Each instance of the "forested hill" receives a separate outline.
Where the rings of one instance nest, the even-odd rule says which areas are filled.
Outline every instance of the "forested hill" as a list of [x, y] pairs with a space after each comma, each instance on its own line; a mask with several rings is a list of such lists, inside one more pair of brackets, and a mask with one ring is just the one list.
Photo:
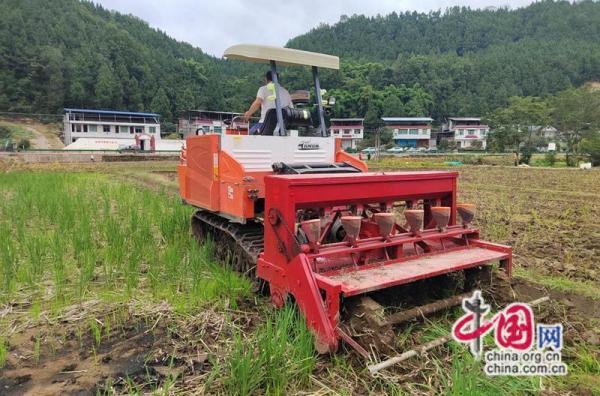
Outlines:
[[147, 23], [135, 17], [106, 10], [89, 2], [73, 0], [0, 0], [0, 110], [31, 112], [57, 112], [64, 106], [74, 106], [157, 111], [168, 117], [177, 109], [204, 107], [226, 107], [224, 88], [218, 85], [223, 73], [235, 66], [210, 57], [191, 45], [173, 40], [164, 33], [149, 27]]
[[[466, 8], [453, 8], [444, 12], [391, 14], [386, 16], [371, 17], [359, 16], [345, 17], [333, 26], [323, 25], [288, 42], [289, 47], [340, 55], [343, 61], [341, 88], [348, 86], [350, 80], [360, 79], [362, 87], [371, 87], [371, 92], [381, 92], [385, 87], [402, 85], [422, 90], [431, 97], [431, 106], [420, 111], [413, 111], [400, 105], [377, 106], [370, 114], [432, 115], [439, 120], [448, 115], [481, 115], [506, 104], [510, 96], [544, 96], [574, 86], [579, 86], [587, 81], [600, 79], [600, 2], [583, 1], [572, 4], [565, 2], [540, 2], [521, 9], [473, 10]], [[352, 108], [361, 94], [354, 88], [341, 93], [340, 109], [347, 115], [365, 114], [368, 107]]]
[[331, 26], [325, 24], [289, 41], [289, 47], [333, 54], [347, 59], [388, 61], [401, 60], [407, 56], [451, 53], [460, 56], [479, 52], [497, 46], [507, 49], [521, 42], [555, 43], [579, 41], [591, 43], [600, 41], [600, 3], [589, 1], [571, 3], [567, 2], [539, 2], [526, 7], [513, 10], [506, 8], [478, 10], [462, 7], [449, 8], [445, 12], [437, 11], [428, 13], [406, 12], [374, 17], [367, 17], [363, 15], [343, 16], [339, 22]]
[[[438, 120], [450, 115], [481, 115], [507, 104], [510, 97], [527, 95], [544, 96], [592, 80], [600, 80], [600, 3], [588, 2], [568, 3], [541, 2], [522, 9], [512, 10], [482, 11], [458, 8], [428, 14], [408, 13], [372, 18], [360, 16], [346, 17], [333, 26], [322, 26], [289, 42], [291, 47], [337, 54], [343, 58], [340, 72], [323, 72], [322, 86], [338, 98], [334, 111], [334, 116], [366, 116], [371, 122], [381, 116], [432, 116]], [[188, 44], [176, 41], [136, 17], [106, 10], [88, 1], [70, 0], [0, 0], [0, 111], [57, 113], [65, 106], [160, 112], [168, 120], [180, 110], [203, 108], [228, 111], [245, 111], [260, 83], [263, 67], [217, 59]], [[308, 70], [290, 68], [282, 71], [282, 80], [289, 89], [306, 89], [311, 77]]]

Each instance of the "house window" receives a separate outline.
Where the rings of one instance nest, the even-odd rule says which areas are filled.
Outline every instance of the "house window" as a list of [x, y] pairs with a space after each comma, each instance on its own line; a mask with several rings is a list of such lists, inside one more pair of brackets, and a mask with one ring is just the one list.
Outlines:
[[474, 129], [469, 129], [468, 132], [469, 135], [472, 135], [476, 134], [476, 130]]
[[144, 129], [143, 127], [135, 127], [135, 133], [143, 133]]
[[351, 134], [352, 132], [352, 130], [350, 129], [344, 129], [343, 132], [343, 134]]
[[399, 132], [399, 130], [398, 129], [394, 129], [393, 132], [394, 134], [398, 134]]
[[149, 128], [149, 133], [151, 134], [155, 134], [156, 132], [156, 127], [152, 127], [154, 126], [150, 127]]
[[111, 132], [111, 128], [110, 125], [103, 125], [102, 128], [103, 128], [103, 132], [105, 133], [109, 133]]
[[361, 129], [354, 129], [354, 134], [360, 134], [361, 133]]
[[82, 132], [82, 125], [80, 124], [75, 124], [75, 132]]
[[481, 135], [484, 136], [488, 135], [487, 134], [487, 129], [482, 129], [481, 131]]
[[409, 129], [409, 134], [412, 135], [416, 135], [418, 134], [418, 130], [416, 129]]
[[222, 130], [221, 126], [214, 126], [214, 133], [216, 133], [221, 134]]
[[464, 129], [459, 129], [458, 132], [459, 130], [459, 135], [462, 136], [464, 135]]
[[88, 130], [89, 132], [93, 132], [93, 133], [97, 132], [97, 125], [93, 124], [89, 124], [91, 125], [88, 125]]
[[118, 132], [116, 133], [127, 133], [129, 128], [126, 126], [119, 126], [118, 128]]

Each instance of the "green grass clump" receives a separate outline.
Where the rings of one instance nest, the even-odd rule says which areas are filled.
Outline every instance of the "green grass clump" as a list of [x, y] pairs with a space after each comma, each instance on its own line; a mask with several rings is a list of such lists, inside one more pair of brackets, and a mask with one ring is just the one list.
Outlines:
[[138, 188], [112, 180], [109, 175], [89, 173], [12, 172], [3, 174], [0, 179], [0, 302], [9, 302], [17, 292], [35, 296], [52, 296], [53, 304], [58, 307], [92, 297], [107, 296], [112, 300], [121, 300], [133, 297], [167, 300], [180, 310], [189, 310], [208, 302], [218, 302], [231, 305], [251, 293], [251, 284], [249, 280], [218, 265], [212, 258], [210, 245], [199, 246], [191, 235], [189, 222], [192, 210], [166, 194]]
[[32, 139], [34, 136], [32, 132], [21, 126], [16, 124], [5, 122], [0, 121], [0, 140], [8, 138], [14, 141], [17, 141], [21, 139]]
[[225, 382], [227, 393], [240, 395], [255, 394], [259, 389], [264, 393], [276, 395], [286, 394], [292, 384], [298, 386], [306, 384], [316, 363], [316, 356], [313, 345], [313, 336], [307, 328], [303, 317], [292, 307], [287, 306], [273, 315], [258, 329], [253, 333], [250, 340], [244, 340], [240, 334], [235, 335], [234, 346], [232, 352], [227, 358], [228, 364], [228, 371]]
[[3, 337], [0, 337], [0, 369], [4, 367], [8, 354], [8, 348], [5, 341]]

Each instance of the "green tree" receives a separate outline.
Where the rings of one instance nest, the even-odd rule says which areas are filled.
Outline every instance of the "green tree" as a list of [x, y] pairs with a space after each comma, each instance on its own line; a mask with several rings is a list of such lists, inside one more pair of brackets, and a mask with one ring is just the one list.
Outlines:
[[589, 155], [591, 161], [594, 166], [600, 166], [600, 132], [596, 131], [596, 132], [590, 134], [581, 141], [580, 148], [582, 153]]
[[488, 120], [493, 132], [491, 134], [492, 145], [496, 147], [509, 148], [515, 153], [515, 165], [522, 163], [529, 163], [534, 147], [536, 133], [542, 128], [548, 125], [550, 109], [545, 101], [535, 97], [513, 97], [506, 108], [499, 109], [490, 115]]
[[172, 116], [170, 103], [169, 99], [166, 94], [165, 90], [161, 87], [159, 88], [151, 102], [150, 106], [150, 110], [159, 114], [160, 114], [163, 120], [169, 120]]
[[562, 140], [566, 146], [566, 158], [568, 166], [575, 166], [577, 161], [576, 158], [579, 152], [579, 145], [582, 140], [591, 135], [600, 128], [600, 91], [589, 89], [584, 87], [579, 89], [570, 89], [560, 93], [551, 100], [552, 108], [551, 118], [553, 126], [558, 129], [558, 133]]
[[115, 78], [115, 76], [108, 64], [104, 63], [98, 69], [97, 79], [95, 86], [95, 101], [98, 106], [102, 108], [118, 108], [119, 100], [121, 96], [120, 88]]
[[176, 107], [177, 111], [191, 110], [196, 108], [194, 95], [190, 87], [186, 87], [184, 90], [177, 95]]

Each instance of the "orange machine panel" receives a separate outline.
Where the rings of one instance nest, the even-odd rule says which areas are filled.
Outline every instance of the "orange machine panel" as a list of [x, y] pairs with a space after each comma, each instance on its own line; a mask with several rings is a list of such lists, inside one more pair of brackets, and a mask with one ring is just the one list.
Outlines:
[[367, 172], [368, 168], [365, 162], [349, 154], [342, 150], [341, 145], [342, 139], [335, 139], [335, 162], [340, 163], [344, 162], [349, 164], [359, 169], [363, 172]]
[[218, 160], [219, 149], [218, 144], [219, 135], [204, 135], [190, 137], [186, 139], [186, 146], [185, 155], [182, 155], [182, 164], [179, 165], [178, 169], [180, 184], [180, 194], [185, 201], [192, 205], [213, 211], [219, 211]]

